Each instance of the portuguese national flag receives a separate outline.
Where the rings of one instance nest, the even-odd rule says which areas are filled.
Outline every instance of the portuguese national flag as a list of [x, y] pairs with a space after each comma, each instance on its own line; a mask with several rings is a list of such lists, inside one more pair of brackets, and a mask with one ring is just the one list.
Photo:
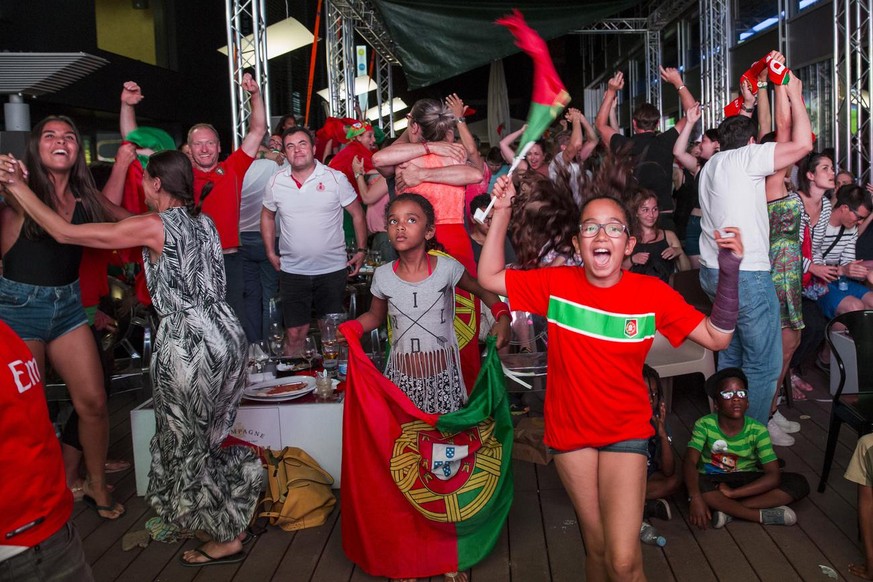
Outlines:
[[344, 406], [341, 500], [342, 543], [346, 555], [369, 575], [393, 578], [422, 578], [470, 568], [489, 554], [500, 534], [512, 503], [513, 489], [510, 468], [513, 433], [501, 364], [491, 337], [488, 341], [488, 353], [467, 405], [459, 411], [442, 415], [426, 414], [414, 406], [404, 393], [373, 366], [360, 345], [361, 325], [351, 320], [340, 327], [349, 344], [349, 363]]
[[524, 157], [532, 145], [539, 139], [570, 101], [570, 97], [556, 71], [545, 42], [534, 30], [527, 25], [521, 12], [515, 10], [509, 15], [498, 19], [496, 23], [507, 27], [516, 39], [516, 45], [532, 58], [534, 67], [533, 75], [534, 81], [531, 106], [527, 120], [527, 127], [521, 138], [513, 166], [517, 165], [518, 160]]

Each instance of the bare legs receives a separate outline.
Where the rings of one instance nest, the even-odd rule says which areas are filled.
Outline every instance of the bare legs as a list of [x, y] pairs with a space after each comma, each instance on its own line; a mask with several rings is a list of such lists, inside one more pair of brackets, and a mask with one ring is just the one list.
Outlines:
[[587, 448], [557, 455], [555, 460], [559, 475], [570, 497], [581, 523], [587, 552], [586, 571], [588, 582], [623, 581], [645, 581], [639, 537], [646, 485], [646, 457], [635, 453], [601, 452], [595, 449]]
[[113, 519], [123, 514], [123, 507], [113, 502], [106, 485], [105, 470], [109, 431], [106, 398], [98, 354], [89, 328], [83, 325], [49, 343], [45, 349], [45, 354], [67, 386], [79, 419], [79, 433], [83, 451], [87, 477], [83, 487], [83, 492], [93, 498], [98, 506], [114, 507], [112, 511], [100, 511], [103, 517]]
[[779, 387], [783, 385], [784, 380], [789, 368], [792, 357], [800, 343], [801, 331], [788, 328], [782, 328], [782, 367], [777, 384], [777, 388], [771, 407], [771, 414], [777, 410], [777, 403]]
[[310, 325], [308, 323], [300, 326], [288, 327], [286, 331], [285, 356], [299, 356], [302, 351], [304, 340], [308, 333]]
[[858, 513], [860, 532], [864, 550], [865, 558], [865, 563], [861, 564], [849, 564], [849, 571], [854, 575], [867, 580], [873, 580], [873, 487], [858, 485]]

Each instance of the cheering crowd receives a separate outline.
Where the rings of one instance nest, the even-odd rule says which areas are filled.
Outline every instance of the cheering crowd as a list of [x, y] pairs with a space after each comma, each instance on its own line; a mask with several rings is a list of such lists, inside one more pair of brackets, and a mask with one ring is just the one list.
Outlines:
[[[514, 143], [523, 129], [484, 150], [467, 126], [462, 98], [422, 99], [410, 109], [408, 129], [393, 141], [363, 120], [331, 119], [315, 133], [287, 115], [269, 132], [259, 85], [246, 74], [242, 86], [251, 96], [250, 128], [240, 147], [222, 161], [219, 135], [209, 123], [193, 125], [179, 150], [157, 129], [137, 126], [135, 110], [144, 93], [135, 81], [122, 87], [120, 127], [124, 140], [111, 173], [99, 187], [86, 166], [74, 120], [51, 116], [34, 126], [24, 159], [0, 154], [0, 250], [3, 260], [0, 307], [4, 383], [0, 395], [0, 433], [6, 438], [0, 466], [33, 476], [0, 503], [0, 579], [91, 579], [70, 514], [75, 492], [103, 519], [116, 520], [126, 511], [107, 486], [108, 413], [99, 350], [88, 325], [100, 325], [102, 314], [87, 319], [83, 297], [106, 279], [106, 261], [82, 249], [121, 250], [138, 275], [138, 296], [160, 319], [151, 367], [156, 425], [146, 498], [169, 530], [206, 532], [211, 540], [180, 556], [185, 567], [241, 562], [261, 485], [261, 464], [250, 448], [225, 445], [246, 381], [246, 346], [267, 336], [269, 299], [280, 297], [286, 356], [300, 355], [311, 321], [342, 310], [346, 283], [375, 251], [384, 259], [371, 278], [371, 308], [357, 319], [361, 333], [391, 323], [392, 344], [384, 374], [422, 411], [440, 415], [464, 408], [479, 371], [479, 327], [505, 347], [514, 331], [513, 311], [548, 319], [548, 385], [545, 404], [545, 440], [581, 523], [588, 580], [644, 580], [640, 533], [643, 518], [670, 518], [669, 496], [687, 486], [693, 525], [720, 528], [733, 519], [790, 526], [798, 519], [789, 505], [809, 493], [804, 476], [781, 472], [772, 445], [790, 446], [799, 426], [778, 412], [782, 385], [800, 400], [811, 387], [801, 377], [800, 363], [829, 356], [820, 350], [825, 322], [839, 313], [873, 307], [870, 192], [836, 167], [828, 151], [816, 152], [800, 81], [774, 50], [744, 76], [736, 113], [714, 128], [700, 128], [701, 108], [676, 69], [661, 69], [663, 85], [675, 87], [684, 115], [673, 127], [660, 133], [661, 112], [648, 103], [633, 111], [632, 134], [623, 136], [615, 119], [617, 96], [625, 87], [622, 72], [611, 77], [594, 124], [572, 107], [518, 160]], [[642, 373], [656, 330], [677, 346], [688, 338], [718, 353], [719, 372], [705, 384], [715, 408], [696, 423], [680, 471], [673, 457], [656, 375]], [[84, 464], [63, 459], [41, 398], [47, 363], [66, 382], [79, 420], [75, 436]], [[700, 285], [713, 301], [710, 315], [698, 312], [668, 285], [675, 271], [700, 268]], [[393, 580], [443, 575], [448, 582], [466, 581], [469, 574], [386, 565]], [[480, 222], [473, 217], [493, 200], [493, 208]]]

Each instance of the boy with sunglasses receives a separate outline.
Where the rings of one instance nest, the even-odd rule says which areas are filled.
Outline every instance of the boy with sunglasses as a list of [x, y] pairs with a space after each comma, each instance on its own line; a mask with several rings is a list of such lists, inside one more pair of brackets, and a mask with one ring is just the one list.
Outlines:
[[735, 518], [771, 525], [793, 525], [797, 519], [795, 513], [787, 505], [806, 496], [810, 490], [806, 479], [801, 474], [780, 472], [767, 429], [764, 425], [745, 414], [748, 407], [748, 380], [740, 368], [724, 368], [706, 381], [706, 394], [715, 402], [716, 412], [698, 419], [694, 426], [684, 462], [684, 472], [690, 499], [690, 518], [692, 523], [705, 530], [708, 523], [715, 528], [721, 528]]

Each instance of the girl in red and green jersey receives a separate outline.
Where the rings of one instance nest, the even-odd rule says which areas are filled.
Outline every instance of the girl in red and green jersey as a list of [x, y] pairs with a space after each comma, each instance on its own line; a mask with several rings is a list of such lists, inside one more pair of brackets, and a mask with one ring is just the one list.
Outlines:
[[549, 323], [548, 375], [545, 408], [545, 443], [554, 451], [557, 470], [580, 518], [587, 551], [586, 571], [589, 580], [644, 580], [639, 538], [645, 491], [647, 453], [646, 440], [653, 435], [647, 389], [641, 371], [657, 329], [676, 347], [688, 338], [712, 350], [724, 349], [731, 340], [738, 313], [738, 272], [743, 250], [739, 230], [729, 226], [714, 235], [720, 247], [720, 279], [711, 317], [706, 317], [687, 304], [680, 295], [662, 281], [622, 270], [622, 261], [631, 254], [636, 241], [630, 234], [630, 214], [615, 197], [591, 197], [582, 208], [579, 232], [572, 241], [585, 266], [524, 270], [505, 270], [502, 243], [509, 225], [515, 191], [510, 179], [500, 178], [494, 187], [495, 210], [479, 263], [478, 276], [483, 287], [508, 298], [512, 308], [547, 316]]

